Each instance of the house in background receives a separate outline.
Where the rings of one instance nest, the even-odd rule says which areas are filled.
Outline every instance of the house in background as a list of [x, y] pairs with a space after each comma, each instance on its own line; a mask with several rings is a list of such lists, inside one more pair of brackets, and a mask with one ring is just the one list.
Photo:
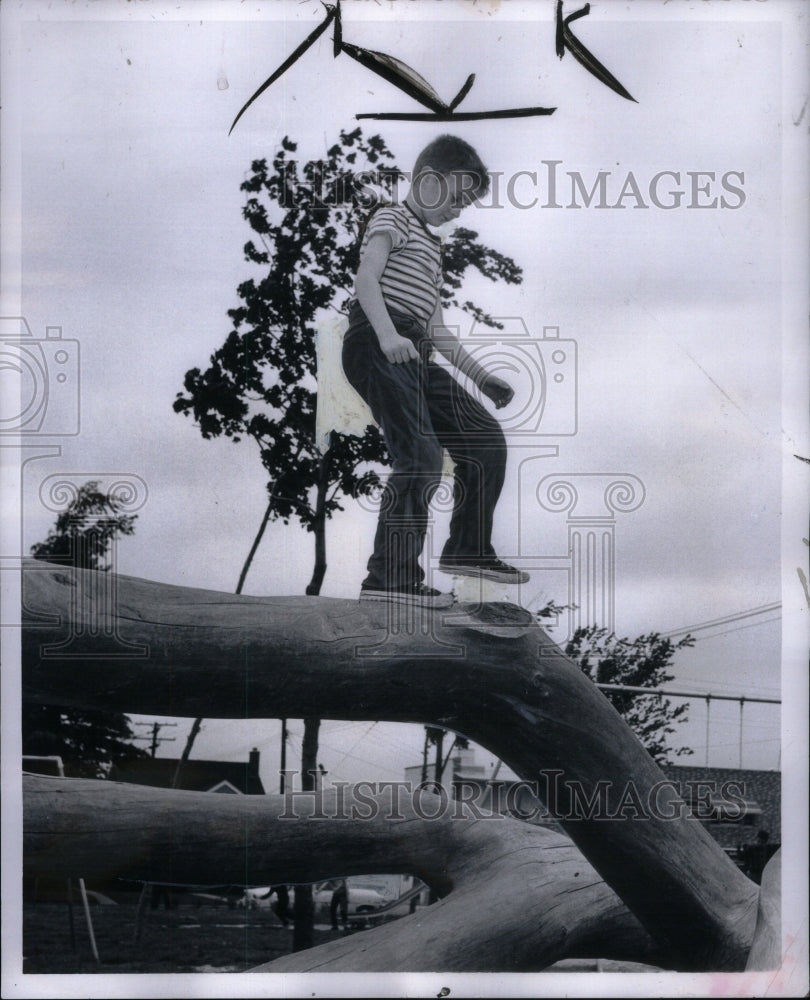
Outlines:
[[[266, 794], [259, 775], [260, 752], [254, 748], [250, 752], [248, 761], [244, 763], [190, 759], [183, 762], [176, 787], [183, 790], [255, 795]], [[137, 758], [120, 760], [113, 765], [108, 776], [109, 780], [166, 788], [173, 787], [175, 772], [180, 761], [175, 758]]]
[[[781, 845], [781, 772], [774, 771], [665, 764], [661, 768], [666, 779], [675, 784], [682, 799], [732, 860], [752, 878], [758, 882], [765, 863]], [[564, 832], [532, 790], [532, 783], [521, 781], [508, 767], [499, 765], [491, 772], [476, 762], [474, 747], [454, 747], [447, 756], [441, 783], [448, 800], [462, 800], [484, 813], [500, 813], [537, 824], [550, 826]], [[405, 768], [405, 777], [414, 789], [421, 784], [424, 771], [423, 765]], [[428, 783], [433, 781], [433, 767], [426, 769]]]
[[781, 845], [781, 772], [759, 770], [666, 764], [662, 768], [666, 777], [679, 785], [681, 795], [712, 836], [732, 859], [755, 881], [759, 881], [764, 864]]
[[[533, 793], [531, 784], [523, 781], [507, 766], [500, 764], [493, 770], [488, 771], [486, 767], [476, 762], [475, 747], [454, 744], [445, 760], [440, 784], [448, 800], [465, 802], [486, 814], [498, 813], [542, 825], [555, 825], [545, 806]], [[434, 785], [435, 768], [423, 765], [405, 767], [405, 780], [413, 790], [424, 783]]]

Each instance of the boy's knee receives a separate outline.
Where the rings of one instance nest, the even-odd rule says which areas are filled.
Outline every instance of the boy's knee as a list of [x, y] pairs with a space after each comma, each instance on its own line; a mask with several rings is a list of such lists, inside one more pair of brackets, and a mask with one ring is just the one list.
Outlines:
[[443, 448], [436, 442], [425, 441], [425, 447], [420, 452], [418, 467], [413, 468], [411, 475], [413, 487], [421, 493], [423, 503], [429, 503], [436, 489], [441, 481], [444, 461]]
[[495, 420], [492, 424], [484, 429], [480, 433], [471, 436], [467, 443], [469, 456], [472, 461], [477, 463], [485, 470], [494, 467], [505, 467], [507, 455], [507, 444], [505, 436], [501, 427]]
[[437, 439], [425, 436], [419, 438], [416, 444], [410, 470], [413, 475], [422, 477], [427, 482], [438, 482], [441, 478], [443, 466], [443, 449]]

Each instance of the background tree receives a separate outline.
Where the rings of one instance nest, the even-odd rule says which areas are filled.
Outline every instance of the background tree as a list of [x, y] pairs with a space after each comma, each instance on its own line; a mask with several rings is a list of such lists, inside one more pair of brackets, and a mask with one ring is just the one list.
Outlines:
[[[633, 639], [621, 638], [604, 628], [590, 626], [576, 629], [564, 650], [595, 683], [624, 685], [654, 689], [672, 680], [674, 675], [669, 672], [675, 654], [679, 649], [694, 646], [694, 638], [687, 636], [676, 642], [654, 632]], [[653, 697], [631, 692], [605, 690], [603, 692], [639, 738], [652, 757], [659, 763], [669, 762], [672, 755], [692, 754], [692, 750], [685, 747], [674, 749], [668, 745], [668, 738], [676, 731], [675, 726], [687, 721], [688, 702], [675, 706], [664, 696]]]
[[[130, 743], [134, 736], [129, 717], [119, 712], [66, 710], [53, 706], [24, 701], [22, 705], [22, 735], [23, 755], [62, 756], [67, 776], [104, 778], [114, 759], [146, 756], [146, 752]], [[111, 569], [110, 551], [119, 536], [132, 536], [137, 515], [123, 514], [123, 506], [114, 495], [101, 492], [97, 481], [89, 481], [78, 488], [73, 498], [57, 517], [56, 522], [44, 541], [31, 546], [31, 553], [36, 559], [80, 568], [107, 572]], [[81, 662], [74, 665], [81, 670]]]
[[57, 517], [55, 525], [49, 532], [45, 541], [32, 545], [30, 550], [33, 557], [40, 560], [107, 572], [111, 569], [109, 555], [111, 546], [118, 536], [128, 536], [134, 534], [134, 523], [138, 516], [121, 513], [125, 507], [115, 496], [100, 492], [98, 481], [89, 481], [78, 488], [74, 497]]

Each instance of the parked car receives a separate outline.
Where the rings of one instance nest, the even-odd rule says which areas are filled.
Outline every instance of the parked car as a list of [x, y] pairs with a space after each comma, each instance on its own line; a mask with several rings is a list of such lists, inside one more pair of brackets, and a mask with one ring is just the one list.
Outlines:
[[[348, 877], [346, 880], [348, 893], [347, 916], [371, 913], [391, 902], [379, 887], [361, 877]], [[313, 898], [316, 920], [329, 920], [332, 895], [340, 880], [332, 879], [313, 884]], [[270, 886], [246, 889], [242, 898], [235, 903], [240, 908], [259, 909], [269, 908], [276, 900], [276, 895], [268, 896]], [[289, 887], [290, 908], [294, 905], [294, 886]]]
[[[347, 912], [348, 916], [373, 912], [390, 902], [375, 884], [363, 880], [361, 877], [350, 877], [345, 880], [347, 887]], [[330, 916], [330, 909], [332, 896], [339, 883], [338, 878], [317, 884], [313, 888], [313, 898], [317, 918], [323, 914], [328, 920]]]

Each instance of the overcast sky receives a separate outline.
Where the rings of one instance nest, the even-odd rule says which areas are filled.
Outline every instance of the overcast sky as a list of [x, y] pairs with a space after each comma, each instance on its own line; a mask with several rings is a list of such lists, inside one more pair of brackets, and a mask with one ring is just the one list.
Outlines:
[[[379, 132], [405, 169], [430, 138], [449, 130], [466, 138], [505, 180], [527, 170], [514, 192], [528, 207], [472, 208], [460, 220], [524, 268], [521, 287], [470, 282], [470, 294], [497, 316], [522, 318], [534, 339], [549, 325], [577, 344], [578, 433], [541, 441], [559, 446], [556, 457], [536, 458], [536, 444], [512, 435], [508, 479], [498, 512], [494, 539], [502, 556], [543, 559], [565, 554], [566, 515], [541, 509], [534, 490], [543, 475], [633, 475], [646, 491], [637, 511], [616, 514], [615, 626], [622, 636], [718, 623], [698, 631], [696, 648], [678, 654], [673, 689], [778, 698], [783, 661], [778, 604], [797, 607], [795, 567], [783, 594], [782, 515], [795, 524], [797, 501], [791, 472], [783, 495], [783, 462], [802, 447], [804, 407], [783, 379], [786, 316], [793, 316], [783, 246], [784, 133], [799, 110], [783, 98], [781, 25], [751, 5], [596, 4], [574, 30], [638, 100], [632, 104], [606, 89], [569, 56], [555, 57], [553, 3], [531, 4], [344, 4], [345, 38], [395, 55], [420, 71], [447, 100], [473, 70], [477, 81], [459, 111], [542, 104], [558, 108], [553, 116], [455, 125], [365, 122], [365, 133]], [[334, 61], [329, 32], [246, 113], [230, 137], [227, 130], [243, 102], [321, 19], [320, 3], [121, 4], [107, 1], [87, 6], [26, 2], [20, 28], [21, 310], [37, 338], [52, 324], [81, 345], [80, 434], [62, 440], [61, 456], [29, 463], [24, 478], [23, 552], [45, 536], [55, 517], [38, 499], [41, 481], [59, 472], [88, 479], [123, 474], [141, 477], [149, 490], [134, 533], [117, 551], [120, 572], [172, 583], [232, 592], [266, 505], [265, 476], [251, 445], [203, 440], [191, 421], [172, 412], [187, 369], [204, 366], [231, 328], [225, 312], [237, 304], [236, 286], [250, 273], [241, 251], [249, 235], [239, 188], [255, 157], [271, 158], [284, 134], [299, 142], [300, 158], [318, 158], [362, 112], [416, 110], [409, 99], [344, 55]], [[320, 758], [333, 779], [396, 778], [421, 755], [421, 727], [324, 722]], [[301, 593], [311, 573], [312, 538], [296, 526], [269, 527], [244, 589], [251, 594]], [[329, 525], [325, 596], [354, 597], [364, 575], [375, 517], [350, 503]], [[268, 790], [276, 785], [278, 723], [207, 720], [194, 755], [241, 760], [258, 745]], [[747, 705], [742, 765], [773, 768], [780, 766], [778, 709]], [[709, 762], [733, 767], [739, 761], [739, 704], [713, 704]], [[572, 172], [590, 186], [607, 170], [607, 202], [614, 206], [632, 173], [644, 203], [629, 195], [615, 208], [570, 208]], [[702, 765], [706, 756], [705, 706], [696, 700], [682, 738]], [[523, 602], [568, 596], [557, 575], [538, 569]], [[665, 170], [660, 192], [684, 191], [680, 207], [661, 209], [649, 198], [650, 181]], [[191, 723], [182, 719], [161, 747], [161, 754], [177, 755]], [[546, 208], [548, 161], [557, 161], [559, 208]], [[300, 750], [300, 723], [292, 723], [291, 760]], [[530, 388], [518, 375], [518, 406]], [[447, 317], [469, 329], [462, 314]]]

